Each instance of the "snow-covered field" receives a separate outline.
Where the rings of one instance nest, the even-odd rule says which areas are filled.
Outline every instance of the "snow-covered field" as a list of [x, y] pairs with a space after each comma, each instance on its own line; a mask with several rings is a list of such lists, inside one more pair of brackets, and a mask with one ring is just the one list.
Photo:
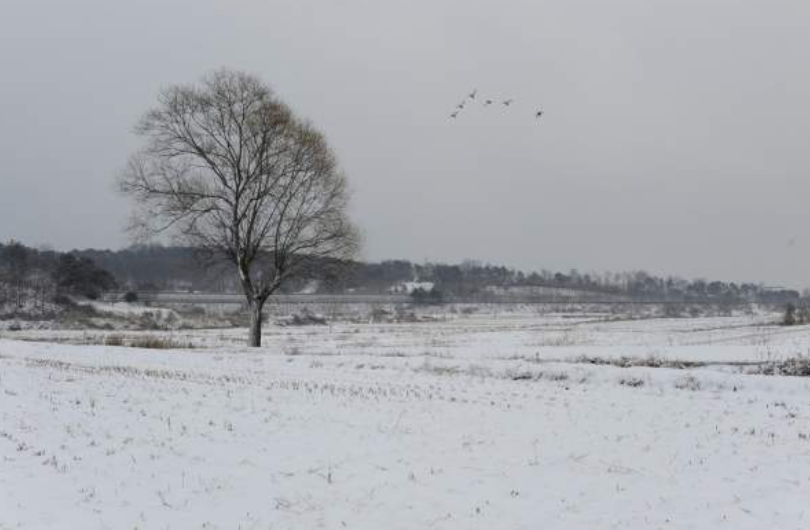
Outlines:
[[[264, 348], [254, 352], [241, 346], [245, 330], [147, 332], [190, 345], [187, 349], [153, 350], [99, 345], [115, 332], [27, 330], [0, 334], [0, 529], [300, 528], [409, 529], [663, 528], [810, 529], [810, 378], [739, 374], [741, 364], [808, 354], [810, 329], [773, 327], [774, 315], [692, 319], [606, 320], [604, 316], [485, 312], [449, 315], [434, 322], [389, 324], [343, 322], [329, 326], [267, 327]], [[572, 360], [627, 357], [712, 362], [692, 369], [601, 366]]]

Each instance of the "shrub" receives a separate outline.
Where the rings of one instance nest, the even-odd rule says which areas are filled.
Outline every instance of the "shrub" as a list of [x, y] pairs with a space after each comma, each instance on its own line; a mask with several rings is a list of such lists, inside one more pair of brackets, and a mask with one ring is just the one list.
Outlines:
[[53, 296], [52, 301], [55, 305], [63, 307], [71, 308], [76, 306], [75, 302], [68, 296], [62, 293], [58, 293]]
[[782, 325], [789, 326], [807, 324], [810, 320], [810, 308], [806, 307], [799, 307], [792, 303], [788, 303], [785, 309], [785, 313], [782, 321]]
[[792, 326], [798, 323], [796, 315], [797, 309], [795, 305], [791, 303], [788, 303], [785, 310], [785, 314], [783, 320], [783, 325], [788, 326]]
[[810, 377], [810, 357], [798, 356], [800, 357], [789, 358], [781, 361], [770, 363], [760, 368], [758, 373], [769, 375], [776, 375], [802, 377]]
[[132, 340], [129, 345], [134, 348], [155, 349], [164, 349], [187, 348], [194, 347], [189, 343], [183, 343], [177, 342], [170, 338], [153, 336], [139, 336]]
[[194, 348], [193, 343], [176, 341], [170, 337], [163, 337], [151, 335], [146, 335], [134, 336], [127, 338], [120, 334], [111, 334], [104, 338], [104, 345], [111, 346], [122, 346], [146, 349], [187, 349]]
[[422, 305], [441, 305], [444, 301], [444, 297], [442, 292], [434, 288], [429, 291], [421, 288], [416, 288], [411, 294], [411, 298], [414, 303]]
[[201, 306], [191, 305], [175, 310], [179, 313], [185, 316], [192, 317], [201, 317], [206, 315], [207, 313], [205, 308]]
[[124, 346], [124, 341], [123, 336], [119, 334], [111, 334], [106, 336], [104, 340], [104, 345], [109, 346]]
[[680, 390], [684, 390], [697, 391], [701, 389], [701, 385], [698, 379], [692, 375], [688, 375], [675, 381], [674, 386]]
[[116, 282], [111, 273], [99, 267], [91, 260], [87, 258], [78, 258], [72, 254], [63, 254], [59, 258], [54, 269], [51, 273], [52, 278], [56, 285], [58, 290], [65, 293], [84, 296], [90, 299], [97, 299], [101, 293], [108, 291], [116, 287]]
[[132, 303], [136, 303], [138, 300], [138, 294], [133, 291], [129, 291], [125, 293], [123, 298], [125, 302], [132, 304]]
[[629, 377], [620, 379], [619, 383], [624, 386], [635, 388], [642, 387], [644, 384], [644, 380], [636, 377]]

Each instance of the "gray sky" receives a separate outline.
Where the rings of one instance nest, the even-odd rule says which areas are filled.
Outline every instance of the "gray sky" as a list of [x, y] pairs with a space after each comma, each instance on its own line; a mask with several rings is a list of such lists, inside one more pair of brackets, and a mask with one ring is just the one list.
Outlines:
[[[2, 0], [0, 19], [0, 238], [65, 248], [125, 246], [126, 202], [114, 193], [113, 178], [139, 143], [130, 131], [138, 116], [153, 104], [161, 86], [194, 80], [211, 69], [226, 66], [257, 73], [300, 113], [320, 126], [337, 152], [354, 188], [353, 212], [366, 237], [365, 258], [456, 261], [471, 257], [531, 269], [630, 270], [764, 282], [799, 287], [810, 286], [810, 210], [810, 1], [695, 0], [403, 1], [358, 0], [220, 1]], [[513, 107], [471, 108], [454, 121], [447, 119], [457, 101], [475, 87], [481, 97], [516, 98]], [[537, 104], [547, 112], [540, 124], [532, 118]]]

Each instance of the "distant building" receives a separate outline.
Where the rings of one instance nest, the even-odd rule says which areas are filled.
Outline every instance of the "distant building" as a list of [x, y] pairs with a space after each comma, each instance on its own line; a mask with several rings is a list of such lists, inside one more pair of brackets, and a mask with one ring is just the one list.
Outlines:
[[434, 282], [423, 282], [411, 281], [409, 282], [401, 282], [389, 288], [389, 292], [396, 293], [409, 294], [413, 293], [416, 289], [421, 289], [425, 291], [429, 291], [433, 290], [434, 286]]

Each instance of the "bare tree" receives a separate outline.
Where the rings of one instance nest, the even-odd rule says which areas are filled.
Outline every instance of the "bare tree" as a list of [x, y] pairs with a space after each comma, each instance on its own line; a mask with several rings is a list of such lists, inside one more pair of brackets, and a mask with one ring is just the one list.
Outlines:
[[309, 124], [295, 117], [268, 86], [252, 75], [222, 69], [206, 76], [197, 84], [171, 87], [162, 91], [156, 107], [145, 114], [135, 129], [146, 144], [129, 162], [120, 179], [120, 189], [138, 204], [132, 228], [146, 235], [169, 231], [182, 241], [231, 262], [236, 267], [250, 312], [250, 346], [261, 346], [262, 309], [266, 301], [288, 279], [314, 261], [353, 258], [359, 246], [359, 237], [347, 214], [348, 184], [323, 136]]

